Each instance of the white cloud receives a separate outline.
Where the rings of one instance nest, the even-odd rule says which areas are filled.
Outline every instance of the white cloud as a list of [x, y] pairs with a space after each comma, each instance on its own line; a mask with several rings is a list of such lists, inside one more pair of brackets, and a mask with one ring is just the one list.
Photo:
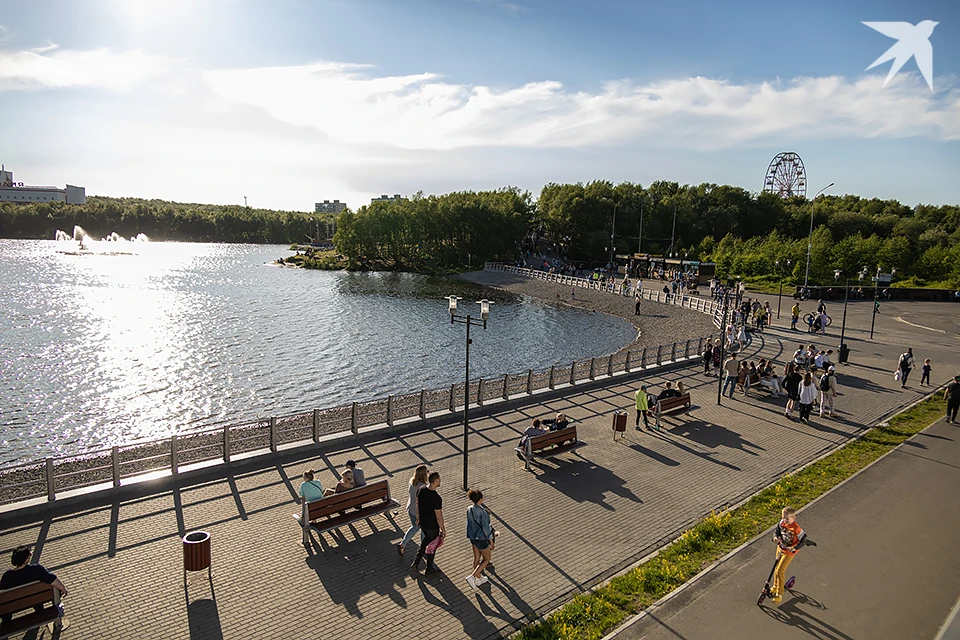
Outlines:
[[0, 91], [16, 90], [23, 91], [85, 87], [100, 87], [122, 92], [127, 91], [156, 77], [170, 72], [174, 64], [171, 60], [137, 51], [116, 53], [106, 49], [83, 51], [60, 49], [53, 45], [53, 49], [46, 47], [39, 49], [15, 51], [0, 51]]

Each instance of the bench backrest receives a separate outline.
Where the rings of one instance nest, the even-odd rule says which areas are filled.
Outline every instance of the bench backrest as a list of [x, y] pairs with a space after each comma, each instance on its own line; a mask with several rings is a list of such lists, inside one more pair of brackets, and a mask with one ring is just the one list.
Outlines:
[[372, 483], [314, 501], [305, 505], [309, 521], [328, 516], [373, 502], [390, 500], [389, 484], [385, 479], [377, 482]]
[[529, 442], [532, 451], [543, 448], [569, 440], [577, 438], [576, 426], [569, 426], [563, 429], [532, 437]]
[[690, 394], [688, 393], [677, 397], [666, 398], [658, 401], [658, 405], [661, 411], [669, 410], [681, 406], [690, 405]]
[[40, 581], [36, 581], [20, 586], [7, 589], [0, 591], [0, 615], [9, 615], [48, 603], [56, 603], [59, 599], [56, 589], [51, 585]]
[[755, 373], [750, 376], [750, 381], [751, 385], [756, 385], [760, 383], [760, 375]]

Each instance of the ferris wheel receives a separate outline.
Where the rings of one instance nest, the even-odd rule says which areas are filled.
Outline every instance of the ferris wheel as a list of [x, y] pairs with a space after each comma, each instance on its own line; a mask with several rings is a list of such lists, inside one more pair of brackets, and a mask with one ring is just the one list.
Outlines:
[[766, 172], [763, 191], [773, 193], [785, 198], [795, 196], [806, 197], [806, 176], [804, 167], [801, 157], [796, 152], [783, 152], [776, 155], [770, 163]]

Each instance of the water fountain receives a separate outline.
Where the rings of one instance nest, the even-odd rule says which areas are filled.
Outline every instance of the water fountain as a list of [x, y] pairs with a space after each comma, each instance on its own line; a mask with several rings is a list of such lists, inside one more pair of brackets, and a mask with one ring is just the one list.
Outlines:
[[[134, 237], [127, 239], [114, 232], [98, 241], [94, 240], [81, 226], [75, 224], [72, 236], [61, 230], [56, 230], [55, 239], [58, 242], [70, 243], [72, 248], [56, 249], [56, 252], [71, 255], [137, 255], [138, 253], [135, 248], [128, 245], [149, 242], [149, 238], [145, 234], [141, 233]], [[115, 246], [119, 244], [124, 248], [105, 247], [104, 243], [110, 243]]]

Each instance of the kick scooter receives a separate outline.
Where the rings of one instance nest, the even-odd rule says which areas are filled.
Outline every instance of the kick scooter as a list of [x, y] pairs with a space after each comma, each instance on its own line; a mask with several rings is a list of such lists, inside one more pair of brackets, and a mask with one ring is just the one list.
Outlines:
[[[770, 573], [757, 601], [757, 605], [761, 606], [767, 597], [772, 597], [772, 596], [769, 590], [779, 557], [774, 563]], [[786, 582], [784, 586], [785, 590], [789, 590], [793, 588], [796, 580], [796, 576], [791, 576]], [[805, 538], [801, 546], [817, 546], [816, 543], [808, 538]]]

